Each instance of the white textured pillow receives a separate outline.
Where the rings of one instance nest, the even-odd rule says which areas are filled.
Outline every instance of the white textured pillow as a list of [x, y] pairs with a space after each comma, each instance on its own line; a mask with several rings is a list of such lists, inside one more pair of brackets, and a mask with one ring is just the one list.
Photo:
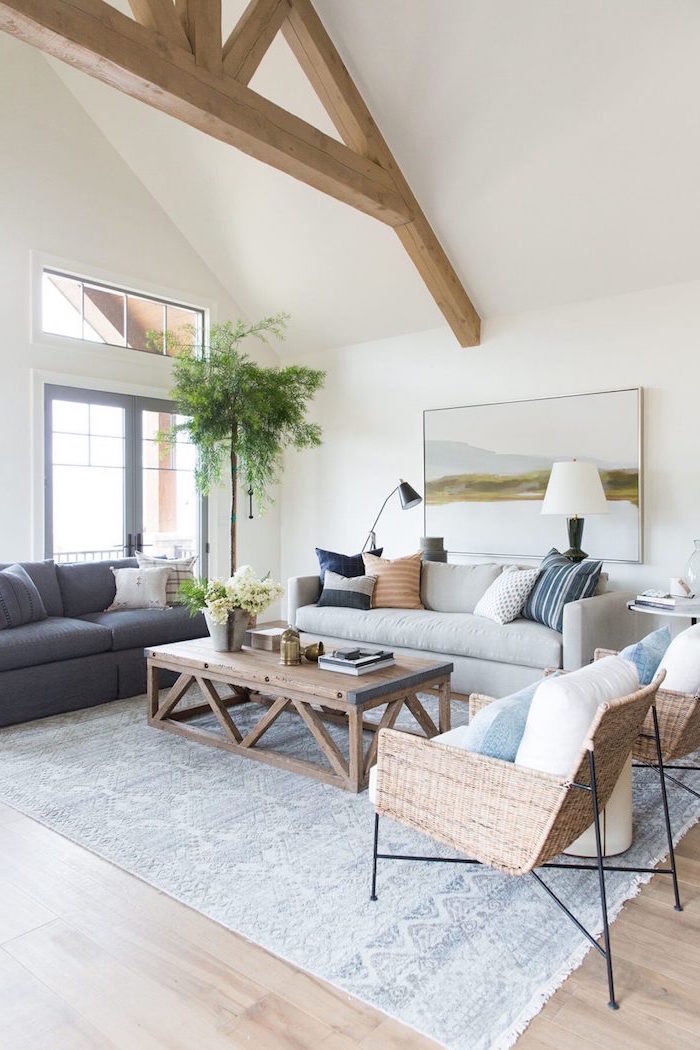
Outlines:
[[166, 591], [170, 570], [166, 567], [158, 568], [128, 568], [112, 569], [116, 583], [116, 594], [113, 602], [107, 611], [153, 608], [162, 609], [167, 607]]
[[176, 605], [181, 604], [178, 600], [178, 595], [181, 584], [186, 580], [194, 580], [194, 566], [198, 556], [173, 559], [159, 558], [136, 551], [135, 555], [140, 568], [160, 568], [166, 565], [169, 571], [169, 576], [166, 591], [166, 597], [168, 605]]
[[519, 615], [532, 588], [539, 575], [539, 568], [520, 569], [507, 566], [488, 588], [475, 607], [474, 614], [490, 619], [502, 624], [510, 623]]
[[700, 624], [696, 624], [677, 635], [671, 642], [662, 659], [659, 670], [664, 669], [667, 673], [661, 688], [665, 690], [694, 694], [700, 691]]
[[600, 704], [635, 692], [639, 687], [638, 671], [633, 663], [619, 656], [609, 656], [568, 674], [547, 679], [539, 685], [531, 704], [523, 736], [515, 758], [516, 764], [562, 776], [574, 773], [573, 766], [587, 737], [593, 719]]

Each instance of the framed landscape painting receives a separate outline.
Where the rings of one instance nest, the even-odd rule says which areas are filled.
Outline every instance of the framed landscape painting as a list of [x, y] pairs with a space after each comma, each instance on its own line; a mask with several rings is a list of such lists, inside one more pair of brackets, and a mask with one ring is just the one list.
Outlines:
[[642, 391], [640, 387], [596, 393], [429, 410], [424, 411], [425, 535], [444, 536], [446, 549], [453, 553], [540, 558], [553, 546], [561, 550], [568, 547], [565, 517], [541, 515], [542, 502], [553, 462], [575, 458], [592, 461], [598, 466], [608, 502], [608, 514], [587, 517], [585, 523], [583, 546], [590, 556], [610, 561], [640, 562], [642, 558], [642, 465], [641, 461]]

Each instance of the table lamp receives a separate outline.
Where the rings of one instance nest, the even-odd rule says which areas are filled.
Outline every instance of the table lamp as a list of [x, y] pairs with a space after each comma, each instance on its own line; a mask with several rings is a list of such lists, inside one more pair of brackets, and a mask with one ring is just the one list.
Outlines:
[[584, 517], [594, 514], [606, 514], [608, 510], [605, 494], [598, 469], [592, 462], [575, 460], [558, 462], [553, 464], [542, 507], [541, 514], [561, 514], [567, 517], [569, 547], [564, 556], [573, 562], [580, 562], [588, 556], [581, 548], [584, 523]]
[[372, 549], [376, 548], [376, 538], [375, 527], [389, 499], [398, 491], [402, 509], [406, 510], [414, 507], [422, 502], [422, 498], [413, 487], [401, 478], [399, 483], [388, 495], [384, 501], [370, 529], [363, 547], [362, 551], [366, 550], [368, 546]]

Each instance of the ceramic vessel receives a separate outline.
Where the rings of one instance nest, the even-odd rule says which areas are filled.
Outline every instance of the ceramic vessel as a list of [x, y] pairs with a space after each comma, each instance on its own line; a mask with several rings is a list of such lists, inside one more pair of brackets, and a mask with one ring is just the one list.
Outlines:
[[221, 624], [214, 622], [209, 612], [204, 609], [204, 615], [212, 642], [213, 649], [218, 652], [235, 652], [241, 650], [245, 640], [245, 635], [249, 625], [250, 614], [246, 611], [241, 609], [236, 609], [229, 613], [227, 621]]
[[691, 590], [695, 596], [700, 595], [700, 539], [694, 541], [695, 548], [688, 562], [686, 570], [685, 578]]

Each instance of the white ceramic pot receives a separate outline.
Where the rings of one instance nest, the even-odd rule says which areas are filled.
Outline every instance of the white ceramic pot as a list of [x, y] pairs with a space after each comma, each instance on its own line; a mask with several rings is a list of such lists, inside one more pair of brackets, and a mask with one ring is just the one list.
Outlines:
[[244, 643], [246, 631], [249, 625], [250, 615], [246, 610], [236, 609], [229, 613], [227, 621], [222, 624], [215, 623], [208, 611], [204, 609], [204, 615], [212, 642], [213, 649], [218, 652], [231, 652], [240, 651]]

